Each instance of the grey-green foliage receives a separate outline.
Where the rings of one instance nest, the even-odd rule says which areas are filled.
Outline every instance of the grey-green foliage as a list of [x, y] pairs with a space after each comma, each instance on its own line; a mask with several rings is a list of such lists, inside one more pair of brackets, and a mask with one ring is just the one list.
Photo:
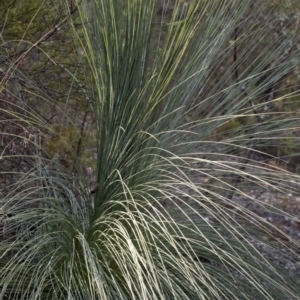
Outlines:
[[[42, 158], [38, 136], [42, 119], [33, 112], [26, 119], [22, 110], [17, 113], [1, 107], [2, 112], [22, 123], [25, 128], [35, 129], [25, 141], [32, 144], [33, 152], [27, 155], [32, 167], [14, 173], [1, 199], [0, 298], [19, 299], [270, 299], [299, 299], [300, 291], [294, 279], [269, 260], [269, 255], [276, 256], [283, 263], [299, 256], [281, 242], [285, 234], [247, 207], [252, 202], [263, 211], [288, 216], [286, 212], [258, 199], [264, 191], [274, 195], [290, 193], [299, 194], [299, 188], [295, 183], [300, 177], [277, 168], [270, 173], [267, 163], [255, 161], [249, 154], [256, 152], [263, 154], [265, 146], [290, 136], [290, 130], [299, 128], [298, 112], [281, 111], [273, 115], [270, 104], [298, 94], [297, 86], [293, 91], [282, 89], [280, 83], [287, 78], [297, 79], [300, 55], [298, 47], [299, 36], [296, 24], [290, 18], [287, 26], [288, 34], [279, 33], [281, 43], [269, 37], [277, 29], [279, 15], [264, 3], [253, 4], [251, 0], [205, 1], [190, 1], [186, 15], [180, 14], [181, 1], [177, 1], [167, 16], [167, 3], [159, 10], [157, 1], [135, 0], [95, 0], [81, 3], [80, 10], [81, 21], [84, 27], [79, 30], [74, 25], [74, 33], [79, 39], [79, 49], [85, 53], [90, 67], [86, 84], [90, 89], [89, 104], [97, 121], [92, 131], [97, 141], [95, 165], [97, 190], [93, 195], [89, 193], [85, 176], [78, 170], [67, 171], [53, 159]], [[213, 139], [213, 133], [229, 120], [246, 116], [253, 119], [225, 135]], [[267, 246], [269, 238], [275, 240], [286, 252], [281, 252]], [[3, 152], [3, 160], [12, 160], [18, 157], [18, 151], [14, 152]], [[267, 98], [270, 86], [278, 90], [280, 97]], [[299, 247], [299, 242], [290, 239], [290, 247]], [[285, 42], [291, 46], [287, 55]], [[295, 135], [294, 144], [300, 143]], [[67, 119], [69, 110], [63, 111]]]

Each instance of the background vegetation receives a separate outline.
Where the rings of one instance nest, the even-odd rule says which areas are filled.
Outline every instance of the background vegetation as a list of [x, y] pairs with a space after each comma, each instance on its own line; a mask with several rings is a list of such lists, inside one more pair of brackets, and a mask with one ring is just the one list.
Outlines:
[[144, 0], [42, 1], [6, 1], [1, 2], [0, 92], [0, 181], [1, 192], [0, 209], [0, 299], [299, 299], [299, 188], [299, 5], [292, 2], [243, 0], [213, 1], [149, 1]]

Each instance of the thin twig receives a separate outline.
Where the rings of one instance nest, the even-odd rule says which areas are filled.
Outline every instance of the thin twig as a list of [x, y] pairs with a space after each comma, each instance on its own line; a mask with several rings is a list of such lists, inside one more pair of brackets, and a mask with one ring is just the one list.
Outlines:
[[59, 31], [61, 26], [62, 26], [69, 20], [70, 16], [76, 12], [77, 8], [70, 11], [70, 15], [69, 15], [57, 24], [46, 33], [40, 38], [30, 47], [21, 55], [17, 58], [15, 62], [9, 67], [5, 74], [0, 83], [0, 85], [4, 84], [8, 79], [10, 75], [18, 66], [21, 62], [31, 51], [33, 49], [43, 43], [47, 40], [54, 34], [58, 31]]

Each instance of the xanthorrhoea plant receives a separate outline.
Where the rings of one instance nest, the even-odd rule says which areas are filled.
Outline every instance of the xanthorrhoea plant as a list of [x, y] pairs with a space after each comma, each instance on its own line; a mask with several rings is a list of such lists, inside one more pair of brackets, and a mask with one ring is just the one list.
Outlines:
[[[287, 214], [258, 197], [263, 193], [299, 193], [299, 188], [295, 183], [300, 177], [276, 167], [271, 173], [266, 162], [254, 160], [253, 153], [268, 156], [269, 145], [284, 146], [286, 141], [296, 149], [300, 140], [289, 132], [298, 129], [298, 113], [287, 109], [297, 102], [298, 89], [296, 83], [299, 58], [297, 24], [291, 19], [281, 20], [278, 12], [266, 4], [250, 0], [163, 2], [139, 0], [94, 0], [78, 4], [83, 27], [75, 30], [90, 67], [87, 84], [94, 91], [88, 100], [97, 121], [92, 132], [96, 135], [97, 145], [96, 175], [97, 189], [93, 195], [88, 194], [85, 180], [79, 170], [73, 173], [43, 157], [38, 139], [47, 125], [29, 109], [25, 116], [22, 106], [15, 110], [1, 109], [2, 115], [16, 119], [25, 128], [35, 129], [29, 138], [21, 132], [16, 137], [32, 144], [28, 156], [36, 165], [13, 174], [11, 186], [1, 197], [1, 241], [0, 282], [2, 299], [299, 299], [300, 290], [291, 277], [269, 261], [268, 253], [280, 255], [280, 260], [286, 260], [286, 255], [267, 247], [265, 237], [282, 242], [278, 237], [286, 235], [246, 206], [254, 202], [260, 209], [278, 214]], [[13, 151], [2, 160], [16, 158]], [[294, 89], [286, 87], [293, 79]], [[290, 240], [290, 245], [299, 246], [296, 241]], [[234, 128], [227, 127], [233, 119]]]

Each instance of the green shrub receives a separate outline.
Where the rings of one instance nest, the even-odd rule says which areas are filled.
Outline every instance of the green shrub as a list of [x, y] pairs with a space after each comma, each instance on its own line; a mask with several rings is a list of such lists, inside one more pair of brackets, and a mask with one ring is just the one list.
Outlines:
[[[1, 170], [2, 187], [0, 205], [1, 226], [0, 245], [0, 299], [292, 299], [300, 299], [299, 281], [282, 268], [300, 257], [295, 251], [300, 244], [251, 208], [254, 204], [264, 213], [294, 218], [269, 202], [260, 200], [262, 193], [299, 196], [299, 175], [277, 168], [270, 171], [268, 164], [254, 159], [253, 154], [267, 154], [263, 147], [289, 139], [295, 148], [299, 143], [297, 136], [291, 136], [290, 131], [300, 126], [297, 111], [272, 112], [272, 104], [300, 93], [296, 85], [293, 90], [282, 88], [280, 83], [287, 77], [297, 80], [300, 54], [298, 45], [300, 37], [296, 19], [289, 15], [283, 20], [276, 9], [260, 1], [189, 1], [185, 7], [186, 13], [181, 15], [182, 1], [164, 1], [160, 8], [160, 1], [138, 0], [95, 0], [78, 2], [82, 28], [73, 23], [79, 51], [83, 53], [89, 64], [82, 99], [93, 114], [96, 124], [90, 124], [89, 133], [96, 144], [92, 151], [90, 145], [84, 149], [94, 156], [96, 189], [92, 194], [81, 164], [85, 164], [71, 141], [68, 155], [75, 162], [72, 168], [55, 157], [43, 155], [43, 139], [47, 139], [49, 132], [60, 132], [27, 104], [28, 99], [14, 95], [14, 102], [8, 101], [13, 94], [7, 81], [3, 81], [3, 92], [1, 101], [2, 149], [1, 163], [7, 168]], [[73, 100], [68, 96], [64, 107], [57, 103], [59, 113], [58, 124], [72, 132], [78, 125], [67, 105]], [[223, 125], [243, 116], [255, 121], [242, 123], [221, 136], [211, 137]], [[32, 93], [40, 100], [55, 104], [37, 88]], [[68, 135], [61, 133], [62, 144], [55, 142], [65, 152]], [[74, 82], [79, 81], [74, 73]]]

